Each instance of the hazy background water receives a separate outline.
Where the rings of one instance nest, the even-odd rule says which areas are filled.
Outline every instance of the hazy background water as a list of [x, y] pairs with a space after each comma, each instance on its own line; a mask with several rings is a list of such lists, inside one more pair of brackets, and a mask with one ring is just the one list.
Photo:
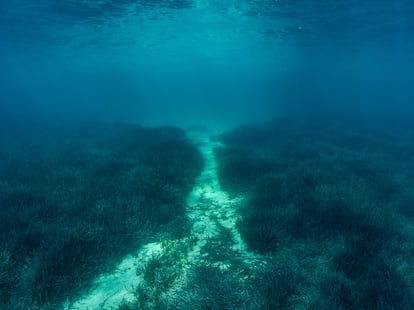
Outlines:
[[1, 0], [0, 5], [0, 112], [4, 117], [24, 120], [32, 118], [77, 120], [83, 119], [137, 122], [150, 125], [161, 124], [231, 126], [242, 122], [264, 120], [280, 115], [321, 115], [326, 118], [334, 115], [411, 117], [414, 107], [414, 4], [409, 0], [392, 1], [314, 0], [179, 0], [173, 1], [89, 0]]

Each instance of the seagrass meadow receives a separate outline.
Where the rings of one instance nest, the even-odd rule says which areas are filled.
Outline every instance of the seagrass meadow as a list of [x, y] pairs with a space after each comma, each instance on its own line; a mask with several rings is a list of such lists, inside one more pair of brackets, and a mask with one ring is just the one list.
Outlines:
[[414, 1], [408, 0], [0, 0], [0, 310], [414, 310], [414, 26]]
[[158, 236], [178, 236], [186, 232], [186, 224], [184, 204], [186, 194], [191, 188], [203, 164], [200, 154], [188, 140], [182, 130], [170, 127], [146, 129], [133, 125], [84, 123], [79, 126], [42, 124], [27, 124], [11, 132], [9, 127], [1, 129], [0, 199], [1, 209], [1, 263], [0, 280], [1, 306], [5, 309], [29, 309], [33, 307], [55, 308], [69, 296], [85, 288], [94, 276], [111, 269], [118, 260], [136, 248]]
[[410, 123], [386, 126], [381, 122], [366, 123], [354, 120], [330, 122], [276, 119], [271, 122], [247, 125], [213, 136], [200, 129], [181, 130], [175, 127], [144, 128], [136, 125], [116, 123], [27, 124], [11, 131], [9, 123], [1, 129], [1, 254], [0, 277], [1, 307], [5, 309], [345, 309], [410, 309], [413, 305], [414, 168], [412, 158], [414, 147], [414, 130]]
[[294, 123], [279, 120], [269, 124], [258, 126], [244, 126], [223, 134], [219, 138], [226, 146], [215, 150], [218, 161], [219, 177], [225, 189], [236, 196], [242, 193], [247, 197], [245, 205], [239, 209], [241, 217], [236, 226], [250, 250], [261, 254], [268, 258], [275, 267], [266, 272], [265, 278], [270, 280], [266, 289], [266, 307], [272, 309], [286, 308], [323, 309], [410, 309], [413, 305], [413, 244], [413, 168], [412, 160], [414, 131], [412, 125], [386, 126], [381, 122], [368, 124], [357, 121], [312, 122], [300, 120]]

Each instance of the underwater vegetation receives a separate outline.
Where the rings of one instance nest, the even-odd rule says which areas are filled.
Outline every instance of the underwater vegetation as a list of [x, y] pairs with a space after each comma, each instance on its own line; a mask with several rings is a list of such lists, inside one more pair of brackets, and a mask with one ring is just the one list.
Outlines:
[[96, 276], [113, 270], [122, 258], [149, 243], [159, 242], [160, 251], [137, 264], [137, 272], [143, 279], [133, 290], [136, 300], [124, 300], [117, 309], [412, 309], [414, 305], [414, 228], [414, 163], [412, 159], [414, 148], [414, 129], [410, 126], [385, 126], [381, 123], [346, 122], [286, 121], [278, 119], [265, 124], [242, 126], [213, 138], [223, 143], [214, 150], [220, 184], [236, 201], [237, 230], [249, 251], [241, 252], [229, 227], [217, 225], [217, 233], [203, 240], [192, 232], [192, 223], [186, 200], [203, 168], [202, 155], [183, 130], [173, 127], [144, 128], [136, 125], [93, 123], [44, 124], [30, 123], [13, 127], [5, 123], [0, 126], [0, 295], [0, 309], [57, 309], [88, 292]]
[[182, 130], [172, 127], [144, 128], [135, 125], [86, 123], [58, 125], [54, 124], [31, 123], [12, 127], [10, 123], [0, 128], [0, 309], [58, 309], [68, 296], [75, 296], [87, 290], [95, 276], [112, 269], [120, 259], [143, 244], [155, 238], [177, 236], [184, 233], [188, 227], [185, 216], [185, 199], [203, 165], [201, 156]]
[[267, 263], [255, 276], [261, 280], [256, 282], [256, 288], [263, 298], [259, 309], [412, 309], [414, 305], [413, 217], [414, 203], [414, 163], [412, 159], [414, 148], [414, 128], [407, 126], [386, 126], [380, 122], [366, 123], [357, 121], [349, 122], [285, 121], [281, 119], [267, 124], [243, 126], [217, 137], [225, 146], [216, 149], [215, 153], [218, 163], [218, 173], [223, 189], [234, 195], [246, 195], [246, 203], [238, 209], [241, 217], [238, 223], [238, 229], [249, 250], [263, 256]]

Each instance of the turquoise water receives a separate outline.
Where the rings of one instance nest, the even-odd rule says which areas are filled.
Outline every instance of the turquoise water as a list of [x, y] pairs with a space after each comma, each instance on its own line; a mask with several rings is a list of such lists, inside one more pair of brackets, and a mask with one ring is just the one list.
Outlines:
[[169, 123], [191, 125], [202, 123], [226, 125], [255, 120], [265, 120], [281, 113], [337, 112], [359, 114], [411, 112], [413, 93], [411, 86], [413, 82], [413, 5], [410, 1], [271, 1], [211, 1], [205, 0], [183, 1], [52, 1], [6, 0], [1, 3], [0, 46], [2, 107], [11, 113], [82, 119], [125, 120], [150, 124], [162, 124]]
[[269, 0], [66, 0], [1, 0], [0, 5], [0, 309], [116, 309], [120, 310], [149, 309], [201, 310], [206, 309], [342, 309], [414, 309], [414, 87], [414, 4], [408, 0], [383, 1]]

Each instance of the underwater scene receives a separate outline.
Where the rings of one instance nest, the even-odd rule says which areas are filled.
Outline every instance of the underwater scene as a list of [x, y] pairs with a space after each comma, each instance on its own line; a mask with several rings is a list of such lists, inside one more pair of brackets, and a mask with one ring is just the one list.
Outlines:
[[0, 11], [0, 310], [131, 310], [136, 309], [205, 310], [277, 310], [281, 309], [326, 310], [414, 310], [414, 2], [407, 0], [137, 0], [1, 0]]

